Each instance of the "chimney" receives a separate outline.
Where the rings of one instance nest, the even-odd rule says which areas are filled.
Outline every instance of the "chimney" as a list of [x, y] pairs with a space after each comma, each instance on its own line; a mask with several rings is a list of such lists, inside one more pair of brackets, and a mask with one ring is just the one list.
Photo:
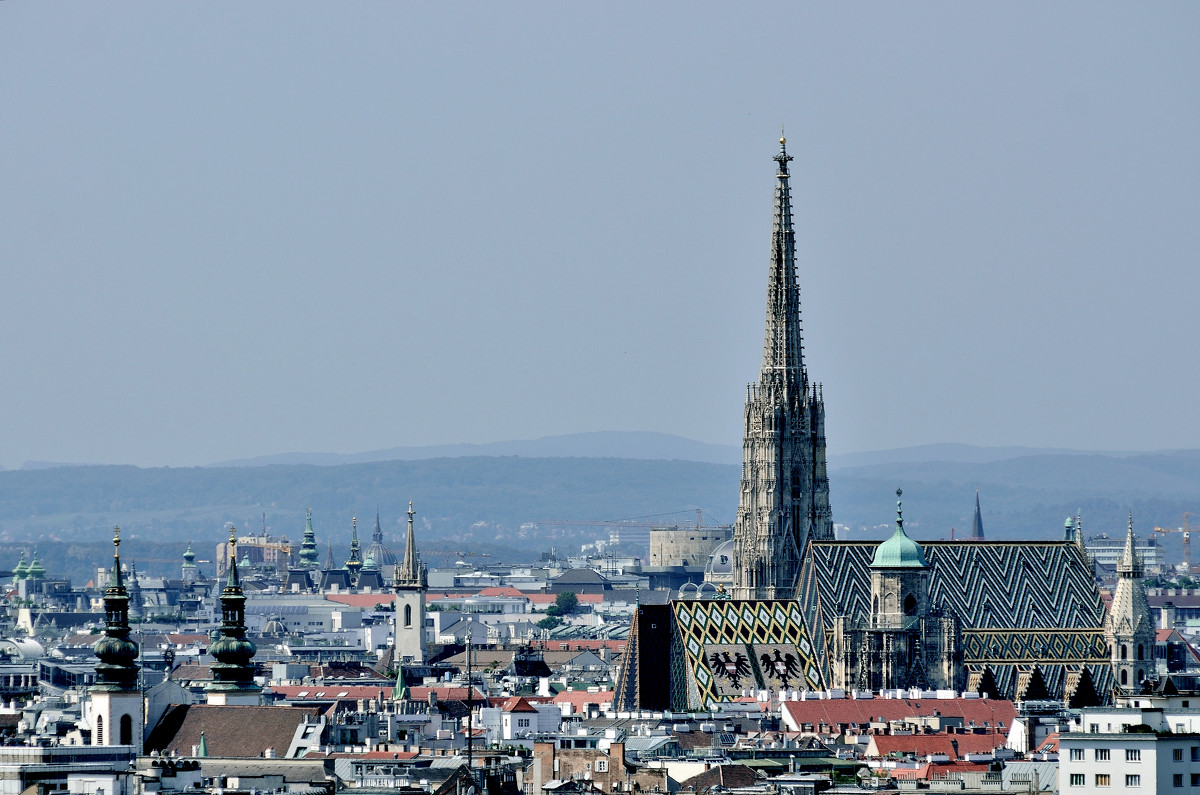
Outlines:
[[1161, 617], [1161, 628], [1166, 629], [1175, 629], [1176, 608], [1172, 601], [1166, 601], [1163, 605], [1160, 611]]

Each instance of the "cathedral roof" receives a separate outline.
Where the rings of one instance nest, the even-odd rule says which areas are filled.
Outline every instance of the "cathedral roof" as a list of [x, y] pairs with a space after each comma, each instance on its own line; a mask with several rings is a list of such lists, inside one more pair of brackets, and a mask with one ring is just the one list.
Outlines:
[[[900, 500], [898, 498], [896, 528], [892, 536], [879, 545], [870, 566], [874, 569], [902, 569], [929, 568], [921, 546], [907, 536], [904, 530]], [[896, 493], [899, 498], [902, 492], [898, 489]]]

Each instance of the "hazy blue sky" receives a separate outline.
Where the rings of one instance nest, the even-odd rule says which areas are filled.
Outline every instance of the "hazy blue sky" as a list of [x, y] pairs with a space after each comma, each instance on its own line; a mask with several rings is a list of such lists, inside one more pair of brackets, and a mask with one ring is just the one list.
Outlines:
[[350, 452], [400, 445], [489, 441], [595, 430], [656, 430], [721, 444], [740, 441], [744, 387], [759, 365], [776, 141], [782, 121], [790, 143], [809, 374], [824, 384], [831, 453], [944, 441], [1105, 449], [1198, 447], [1200, 295], [1200, 3], [477, 3], [52, 3], [0, 2], [0, 334], [0, 465], [36, 460], [185, 465], [292, 450]]

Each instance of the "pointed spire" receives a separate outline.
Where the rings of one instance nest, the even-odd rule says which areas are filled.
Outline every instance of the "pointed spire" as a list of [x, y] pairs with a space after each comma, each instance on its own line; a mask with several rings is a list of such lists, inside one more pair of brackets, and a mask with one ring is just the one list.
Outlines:
[[240, 590], [240, 583], [236, 550], [237, 543], [236, 534], [236, 527], [230, 526], [230, 537], [227, 545], [228, 547], [229, 561], [227, 581], [225, 587], [226, 590], [233, 588]]
[[979, 491], [976, 490], [975, 510], [970, 537], [971, 541], [985, 541], [982, 519], [981, 516]]
[[1133, 525], [1132, 514], [1130, 513], [1128, 522], [1127, 535], [1124, 549], [1117, 563], [1117, 573], [1122, 577], [1141, 578], [1145, 575], [1141, 558], [1136, 549], [1135, 537], [1133, 531]]
[[402, 657], [397, 665], [397, 671], [396, 680], [393, 691], [393, 699], [402, 700], [407, 700], [410, 696], [410, 692], [405, 682], [404, 669]]
[[350, 553], [344, 567], [350, 571], [352, 578], [356, 577], [363, 564], [360, 552], [360, 546], [357, 531], [357, 525], [356, 514], [352, 518], [352, 535], [350, 547]]
[[395, 574], [395, 582], [396, 586], [413, 587], [425, 587], [426, 576], [424, 567], [420, 562], [415, 542], [414, 519], [415, 513], [410, 499], [407, 515], [407, 531], [404, 560], [397, 568]]
[[299, 554], [301, 567], [307, 569], [313, 569], [317, 567], [319, 558], [312, 522], [312, 508], [306, 508], [306, 523]]
[[787, 386], [789, 391], [802, 396], [808, 385], [803, 363], [799, 289], [796, 276], [795, 247], [788, 165], [793, 158], [786, 152], [786, 138], [780, 137], [780, 151], [774, 158], [778, 165], [772, 228], [772, 255], [768, 282], [766, 323], [762, 367], [760, 381], [762, 385]]
[[372, 536], [372, 544], [383, 544], [383, 535], [381, 525], [379, 509], [377, 505], [377, 509], [374, 528]]
[[335, 565], [331, 538], [328, 542], [325, 566], [325, 570], [335, 570]]
[[208, 757], [208, 750], [205, 732], [201, 730], [197, 756], [203, 758]]

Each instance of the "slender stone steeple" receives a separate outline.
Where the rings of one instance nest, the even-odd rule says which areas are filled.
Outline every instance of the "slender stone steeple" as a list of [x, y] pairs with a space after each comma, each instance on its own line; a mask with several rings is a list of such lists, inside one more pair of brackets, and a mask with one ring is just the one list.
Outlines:
[[408, 519], [404, 561], [398, 566], [395, 572], [395, 586], [427, 588], [427, 567], [420, 561], [416, 547], [414, 529], [414, 512], [411, 500], [407, 513]]
[[352, 516], [352, 536], [349, 557], [345, 563], [345, 567], [350, 573], [351, 578], [354, 583], [357, 583], [359, 573], [363, 565], [358, 537], [356, 516]]
[[1117, 563], [1118, 580], [1104, 628], [1109, 647], [1117, 687], [1124, 692], [1135, 691], [1144, 679], [1155, 677], [1155, 629], [1143, 584], [1144, 568], [1136, 549], [1132, 517], [1130, 516], [1125, 547]]
[[793, 599], [802, 557], [809, 540], [833, 539], [826, 461], [823, 400], [820, 388], [809, 381], [803, 360], [799, 287], [797, 282], [788, 163], [793, 159], [786, 151], [786, 139], [780, 138], [781, 151], [773, 158], [778, 163], [767, 292], [766, 320], [762, 364], [758, 382], [748, 387], [744, 432], [744, 458], [739, 506], [734, 533], [734, 598]]
[[104, 595], [105, 615], [104, 636], [94, 645], [94, 652], [100, 661], [96, 668], [96, 684], [90, 688], [87, 709], [88, 721], [92, 728], [92, 744], [100, 746], [130, 745], [140, 750], [142, 738], [142, 703], [138, 685], [137, 647], [130, 638], [129, 613], [129, 596], [124, 581], [119, 555], [120, 527], [114, 529], [114, 554], [111, 578]]
[[975, 511], [973, 519], [970, 537], [970, 541], [984, 541], [985, 539], [980, 507], [980, 499], [978, 489], [976, 492]]
[[394, 569], [394, 578], [396, 617], [394, 654], [400, 662], [406, 658], [417, 663], [424, 662], [426, 650], [425, 619], [425, 595], [427, 587], [427, 568], [419, 559], [416, 546], [414, 528], [414, 513], [411, 501], [407, 512], [408, 520], [404, 561]]
[[319, 552], [317, 548], [312, 522], [312, 513], [311, 508], [306, 510], [306, 524], [299, 552], [300, 562], [300, 568], [307, 569], [316, 569], [319, 562]]
[[219, 639], [210, 646], [209, 654], [217, 660], [211, 667], [213, 680], [206, 688], [208, 704], [220, 705], [258, 705], [260, 689], [253, 681], [254, 667], [251, 662], [256, 652], [256, 646], [246, 638], [245, 613], [245, 597], [240, 584], [236, 554], [236, 529], [230, 528], [228, 578], [220, 594], [222, 620]]

